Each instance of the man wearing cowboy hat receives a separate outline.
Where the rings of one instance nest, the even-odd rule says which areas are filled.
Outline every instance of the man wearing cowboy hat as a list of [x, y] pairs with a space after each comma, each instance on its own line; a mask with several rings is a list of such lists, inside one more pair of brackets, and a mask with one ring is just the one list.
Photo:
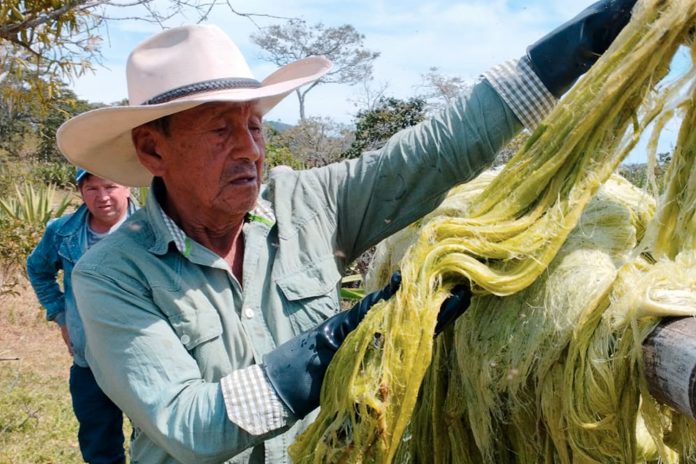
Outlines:
[[[73, 359], [70, 374], [69, 384], [73, 410], [78, 421], [78, 440], [82, 456], [85, 462], [97, 464], [113, 464], [125, 462], [123, 426], [123, 413], [104, 393], [96, 382], [85, 356], [85, 336], [83, 326], [76, 306], [72, 282], [72, 272], [76, 263], [89, 248], [115, 230], [137, 209], [137, 205], [130, 195], [130, 189], [106, 179], [91, 174], [83, 169], [77, 169], [75, 181], [83, 203], [77, 210], [49, 222], [42, 238], [27, 259], [27, 274], [38, 299], [47, 311], [47, 319], [57, 323], [64, 341]], [[60, 280], [59, 273], [62, 269], [64, 275]], [[59, 283], [62, 279], [62, 290]]]
[[[286, 451], [318, 405], [321, 383], [330, 358], [375, 300], [390, 297], [398, 286], [398, 276], [383, 290], [371, 295], [351, 310], [338, 314], [340, 280], [346, 266], [366, 249], [435, 208], [450, 188], [475, 176], [491, 163], [497, 151], [524, 126], [533, 127], [582, 73], [586, 71], [627, 23], [634, 0], [602, 0], [530, 47], [524, 58], [490, 70], [446, 110], [424, 123], [396, 134], [383, 148], [355, 159], [317, 169], [280, 173], [261, 186], [264, 151], [262, 116], [294, 89], [320, 78], [330, 66], [324, 58], [312, 57], [287, 65], [261, 82], [255, 80], [237, 47], [218, 27], [188, 26], [162, 32], [140, 44], [130, 55], [127, 67], [130, 106], [96, 109], [67, 121], [58, 132], [59, 149], [74, 163], [125, 185], [152, 185], [147, 204], [120, 229], [89, 251], [74, 270], [75, 291], [88, 338], [87, 355], [99, 384], [134, 423], [133, 462], [288, 462]], [[468, 289], [463, 289], [442, 309], [436, 332], [468, 305]]]

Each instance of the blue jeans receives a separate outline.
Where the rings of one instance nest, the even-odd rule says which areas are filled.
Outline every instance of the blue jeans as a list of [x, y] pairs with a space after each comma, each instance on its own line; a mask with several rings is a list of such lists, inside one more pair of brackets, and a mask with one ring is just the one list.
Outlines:
[[123, 415], [119, 408], [108, 398], [98, 385], [90, 369], [73, 364], [70, 371], [70, 379], [69, 383], [73, 409], [79, 424], [78, 440], [83, 459], [89, 464], [108, 464], [125, 463], [123, 424]]

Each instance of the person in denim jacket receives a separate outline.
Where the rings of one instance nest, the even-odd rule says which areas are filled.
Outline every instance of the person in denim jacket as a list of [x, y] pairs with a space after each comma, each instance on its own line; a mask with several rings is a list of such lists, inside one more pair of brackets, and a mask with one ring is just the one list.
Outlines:
[[[348, 265], [365, 250], [436, 208], [451, 187], [471, 179], [491, 164], [498, 150], [525, 126], [532, 129], [579, 76], [603, 53], [629, 19], [634, 0], [601, 0], [530, 47], [524, 57], [489, 70], [440, 113], [393, 136], [384, 147], [353, 159], [315, 169], [274, 173], [265, 185], [261, 183], [265, 150], [262, 117], [293, 90], [322, 78], [331, 66], [323, 57], [309, 57], [287, 65], [257, 82], [237, 46], [218, 27], [203, 25], [177, 27], [157, 34], [137, 46], [127, 61], [129, 105], [92, 110], [68, 120], [58, 131], [58, 147], [71, 162], [129, 186], [151, 185], [147, 203], [125, 225], [93, 248], [79, 262], [74, 273], [76, 298], [88, 338], [86, 354], [101, 388], [127, 413], [135, 428], [130, 450], [133, 463], [218, 463], [222, 462], [287, 463], [287, 448], [316, 414], [325, 370], [337, 349], [375, 301], [393, 296], [400, 282], [397, 274], [386, 288], [370, 295], [348, 311], [339, 312], [340, 280]], [[434, 334], [454, 320], [469, 304], [470, 289], [465, 285], [442, 306]]]
[[[27, 272], [32, 286], [40, 302], [47, 309], [47, 319], [56, 322], [73, 360], [70, 372], [70, 390], [74, 411], [79, 423], [78, 439], [84, 460], [89, 463], [108, 464], [125, 462], [122, 412], [99, 388], [85, 358], [85, 336], [83, 326], [76, 307], [72, 283], [72, 274], [75, 264], [87, 249], [117, 228], [135, 211], [136, 205], [130, 198], [130, 189], [94, 175], [78, 168], [75, 180], [84, 203], [74, 212], [50, 221], [40, 241], [27, 260]], [[63, 291], [59, 284], [59, 273], [63, 271]]]

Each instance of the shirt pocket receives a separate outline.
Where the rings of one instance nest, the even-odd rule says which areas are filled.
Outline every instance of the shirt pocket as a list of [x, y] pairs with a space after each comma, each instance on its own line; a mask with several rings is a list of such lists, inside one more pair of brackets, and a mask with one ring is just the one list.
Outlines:
[[183, 292], [161, 292], [161, 298], [160, 302], [155, 294], [155, 301], [162, 310], [182, 344], [189, 352], [193, 352], [196, 348], [205, 343], [220, 337], [223, 331], [221, 319], [213, 305], [198, 291], [192, 290]]
[[222, 376], [232, 370], [230, 356], [226, 350], [223, 338], [223, 327], [221, 319], [215, 307], [205, 298], [196, 291], [191, 291], [181, 294], [173, 294], [169, 296], [169, 304], [160, 306], [180, 341], [198, 365], [202, 378], [206, 381], [217, 381]]
[[285, 300], [283, 305], [285, 313], [289, 320], [296, 335], [314, 327], [338, 312], [340, 308], [338, 296], [338, 290], [341, 276], [333, 256], [329, 256], [323, 259], [319, 259], [293, 272], [277, 278], [275, 282]]

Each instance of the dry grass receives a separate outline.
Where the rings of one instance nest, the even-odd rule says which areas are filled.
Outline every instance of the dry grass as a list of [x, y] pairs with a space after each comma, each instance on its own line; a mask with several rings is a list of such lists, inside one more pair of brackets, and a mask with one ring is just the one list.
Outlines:
[[0, 464], [19, 464], [52, 463], [68, 464], [82, 462], [77, 441], [77, 423], [72, 412], [68, 387], [68, 378], [71, 359], [55, 324], [45, 321], [44, 314], [31, 288], [23, 276], [16, 274], [9, 275], [5, 272], [0, 277]]

